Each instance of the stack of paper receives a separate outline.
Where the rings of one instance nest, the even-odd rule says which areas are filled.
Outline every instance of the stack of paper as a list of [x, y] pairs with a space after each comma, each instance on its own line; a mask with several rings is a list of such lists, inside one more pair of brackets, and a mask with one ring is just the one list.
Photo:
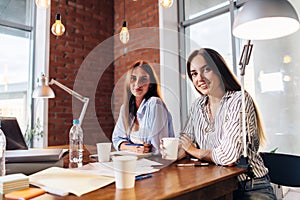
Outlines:
[[[86, 193], [93, 191], [110, 184], [115, 182], [113, 162], [105, 162], [101, 163], [91, 163], [84, 166], [80, 168], [68, 169], [56, 167], [52, 167], [33, 174], [29, 176], [30, 184], [43, 189], [47, 192], [61, 196], [69, 195], [67, 194], [71, 193], [80, 196]], [[143, 158], [138, 160], [137, 161], [136, 171], [136, 175], [146, 174], [156, 172], [160, 170], [155, 168], [151, 166], [163, 165], [160, 163]]]
[[39, 187], [43, 189], [47, 192], [61, 196], [64, 196], [70, 193], [80, 196], [84, 194], [95, 190], [110, 184], [116, 180], [112, 177], [108, 177], [84, 172], [79, 170], [73, 169], [68, 169], [56, 167], [52, 167], [47, 169], [46, 169], [36, 173], [29, 176], [30, 184]]
[[13, 174], [0, 177], [0, 192], [1, 194], [5, 194], [10, 192], [26, 188], [30, 187], [29, 186], [29, 180], [28, 176], [27, 176], [23, 174], [19, 173], [17, 174]]
[[[73, 170], [81, 171], [86, 173], [90, 173], [105, 176], [110, 177], [114, 177], [114, 169], [113, 162], [96, 162], [94, 163], [90, 163], [80, 168], [75, 169]], [[157, 168], [152, 167], [155, 166], [162, 166], [163, 164], [147, 159], [143, 158], [136, 161], [136, 176], [144, 174], [154, 173], [160, 170]]]

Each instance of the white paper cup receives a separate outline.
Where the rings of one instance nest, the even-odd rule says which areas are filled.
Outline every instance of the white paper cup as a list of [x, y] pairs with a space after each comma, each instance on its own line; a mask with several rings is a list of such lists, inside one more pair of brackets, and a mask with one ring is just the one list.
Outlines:
[[135, 156], [115, 156], [117, 157], [113, 157], [113, 161], [115, 180], [116, 188], [119, 189], [125, 189], [134, 188], [135, 184], [135, 180], [136, 164], [137, 157]]
[[164, 151], [163, 159], [170, 160], [176, 160], [178, 155], [176, 154], [178, 154], [178, 150], [179, 138], [169, 137], [171, 138], [162, 138], [162, 140]]
[[106, 162], [110, 161], [110, 155], [112, 143], [106, 142], [108, 143], [97, 143], [96, 146], [97, 144], [97, 149], [98, 161], [101, 162]]

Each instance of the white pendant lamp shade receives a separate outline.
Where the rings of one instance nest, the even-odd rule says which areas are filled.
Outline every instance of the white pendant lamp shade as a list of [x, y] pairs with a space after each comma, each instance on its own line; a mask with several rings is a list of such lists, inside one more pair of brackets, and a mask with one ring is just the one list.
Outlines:
[[272, 39], [282, 37], [291, 34], [295, 32], [299, 29], [299, 19], [295, 9], [293, 7], [287, 0], [249, 0], [245, 4], [242, 9], [236, 17], [233, 26], [233, 35], [239, 38], [250, 40], [259, 40]]
[[41, 81], [39, 85], [34, 91], [32, 96], [34, 97], [32, 98], [54, 98], [55, 96], [54, 92], [53, 91], [49, 85], [48, 78], [46, 76], [42, 76], [40, 80]]

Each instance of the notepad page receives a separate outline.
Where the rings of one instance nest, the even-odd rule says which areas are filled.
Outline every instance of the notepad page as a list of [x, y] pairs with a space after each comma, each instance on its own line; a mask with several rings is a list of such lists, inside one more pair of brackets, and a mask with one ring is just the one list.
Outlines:
[[[91, 173], [104, 176], [114, 177], [114, 173], [113, 162], [94, 162], [96, 163], [91, 163], [82, 167], [83, 168], [79, 168], [76, 170], [86, 171], [87, 173]], [[160, 170], [151, 166], [159, 166], [163, 164], [147, 159], [144, 158], [142, 159], [137, 160], [136, 165], [136, 175], [138, 175], [152, 173], [159, 171]]]
[[72, 193], [76, 195], [76, 196], [80, 196], [86, 193], [93, 191], [110, 184], [116, 180], [112, 177], [107, 177], [83, 172], [78, 170], [61, 168], [57, 167], [52, 167], [45, 170], [36, 173], [29, 176], [29, 180], [30, 184], [40, 187], [48, 191], [47, 188], [54, 194], [57, 189], [57, 195], [68, 193]]

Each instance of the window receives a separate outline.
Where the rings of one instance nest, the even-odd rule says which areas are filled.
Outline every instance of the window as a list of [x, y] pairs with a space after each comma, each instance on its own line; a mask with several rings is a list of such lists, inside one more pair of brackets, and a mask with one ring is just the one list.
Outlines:
[[17, 119], [24, 134], [26, 129], [31, 122], [31, 106], [32, 102], [31, 98], [32, 78], [32, 72], [33, 32], [32, 24], [33, 18], [33, 0], [1, 0], [0, 5], [0, 42], [1, 46], [0, 51], [0, 109], [0, 116], [15, 116]]
[[[265, 132], [268, 139], [268, 142], [263, 150], [267, 151], [272, 150], [278, 147], [278, 151], [286, 153], [300, 154], [300, 146], [297, 141], [300, 141], [300, 135], [298, 132], [300, 125], [298, 122], [300, 118], [300, 104], [298, 103], [300, 99], [300, 59], [298, 55], [300, 51], [300, 32], [298, 31], [292, 35], [282, 38], [263, 41], [253, 41], [254, 46], [250, 62], [246, 69], [245, 86], [246, 90], [250, 93], [258, 105], [263, 119]], [[236, 66], [243, 46], [246, 42], [231, 37], [231, 26], [234, 16], [237, 11], [232, 1], [225, 2], [220, 0], [210, 1], [206, 5], [201, 1], [185, 0], [185, 6], [184, 14], [185, 18], [181, 22], [184, 27], [184, 31], [186, 36], [185, 45], [186, 57], [192, 50], [204, 47], [209, 47], [215, 49], [220, 52], [237, 76], [239, 71]], [[299, 14], [300, 8], [300, 3], [295, 0], [289, 0]], [[185, 106], [189, 107], [192, 101], [189, 97]], [[192, 94], [194, 87], [188, 87]], [[243, 1], [236, 1], [237, 4]]]
[[[222, 54], [228, 63], [229, 66], [231, 66], [232, 60], [231, 38], [230, 27], [230, 17], [228, 13], [225, 13], [208, 19], [192, 25], [186, 28], [186, 32], [189, 36], [186, 41], [187, 51], [186, 49], [187, 55], [194, 50], [199, 49], [204, 47], [207, 48], [211, 48], [216, 50]], [[189, 99], [188, 104], [192, 103], [190, 96], [197, 97], [198, 94], [192, 85], [191, 81], [188, 80], [189, 88], [193, 88], [191, 92], [194, 95], [188, 95]], [[223, 33], [222, 37], [219, 37], [220, 33]]]

